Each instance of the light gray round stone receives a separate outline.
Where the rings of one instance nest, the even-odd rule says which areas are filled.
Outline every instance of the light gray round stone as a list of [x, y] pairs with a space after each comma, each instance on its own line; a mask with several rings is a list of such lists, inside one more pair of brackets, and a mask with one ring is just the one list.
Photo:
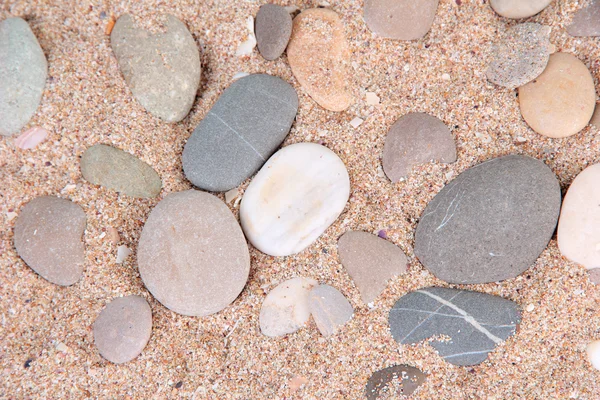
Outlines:
[[112, 300], [102, 311], [93, 324], [94, 343], [102, 356], [109, 361], [117, 364], [131, 361], [141, 353], [150, 339], [152, 327], [152, 312], [146, 300], [140, 296], [132, 295]]
[[273, 4], [266, 4], [261, 6], [257, 14], [255, 22], [255, 32], [258, 48], [262, 56], [267, 60], [274, 60], [280, 56], [284, 52], [290, 38], [292, 30], [292, 18], [286, 9], [281, 6]]
[[184, 148], [182, 159], [185, 176], [196, 186], [204, 190], [223, 192], [238, 186], [258, 170], [280, 145], [289, 132], [296, 115], [298, 107], [298, 97], [293, 87], [279, 78], [264, 74], [253, 74], [233, 82], [223, 93], [194, 131]]
[[470, 284], [495, 282], [516, 277], [532, 265], [546, 247], [555, 230], [561, 203], [561, 191], [555, 175], [543, 162], [526, 156], [511, 155], [490, 160], [467, 170], [443, 188], [425, 208], [416, 230], [414, 252], [423, 265], [437, 277], [447, 282], [459, 284]]
[[589, 5], [581, 9], [574, 15], [572, 24], [567, 27], [567, 32], [573, 36], [600, 36], [600, 0], [592, 0]]
[[364, 18], [366, 23], [370, 30], [384, 38], [398, 39], [403, 40], [414, 40], [419, 39], [426, 35], [432, 26], [440, 0], [365, 0], [364, 11]]
[[26, 21], [17, 17], [4, 19], [0, 24], [0, 135], [9, 136], [21, 130], [31, 119], [40, 103], [45, 85], [48, 67], [44, 53], [37, 40]]
[[139, 271], [144, 284], [156, 299], [168, 308], [180, 314], [192, 316], [203, 316], [215, 313], [226, 307], [236, 299], [246, 284], [250, 268], [250, 258], [247, 244], [239, 224], [227, 206], [215, 196], [195, 189], [167, 195], [151, 212], [141, 234], [137, 254]]
[[353, 308], [345, 296], [336, 289], [329, 285], [323, 284], [314, 287], [310, 292], [308, 298], [308, 303], [310, 312], [320, 332], [323, 336], [328, 337], [334, 334], [345, 324], [352, 318], [353, 312]]

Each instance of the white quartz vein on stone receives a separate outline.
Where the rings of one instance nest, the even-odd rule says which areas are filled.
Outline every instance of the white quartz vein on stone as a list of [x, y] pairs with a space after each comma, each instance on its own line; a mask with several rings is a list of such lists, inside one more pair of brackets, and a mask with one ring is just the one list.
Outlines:
[[233, 132], [245, 143], [259, 156], [261, 160], [265, 161], [265, 159], [252, 144], [245, 139], [239, 132], [232, 127], [217, 114], [215, 113], [212, 110], [208, 112], [208, 115], [211, 115], [218, 119], [218, 120], [230, 130]]

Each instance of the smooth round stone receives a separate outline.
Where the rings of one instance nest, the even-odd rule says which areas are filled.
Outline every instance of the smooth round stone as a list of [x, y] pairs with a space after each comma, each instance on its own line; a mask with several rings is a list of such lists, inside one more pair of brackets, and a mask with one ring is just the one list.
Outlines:
[[349, 197], [350, 189], [349, 177], [345, 165], [335, 153], [321, 145], [310, 143], [299, 143], [282, 148], [270, 158], [249, 185], [244, 194], [240, 208], [240, 218], [242, 227], [249, 241], [258, 249], [264, 253], [275, 256], [286, 256], [300, 252], [316, 240], [337, 218], [343, 210]]
[[81, 278], [84, 268], [84, 244], [82, 240], [86, 224], [86, 215], [80, 206], [68, 200], [52, 196], [42, 196], [32, 200], [24, 206], [15, 224], [14, 233], [14, 245], [19, 256], [36, 272], [50, 282], [58, 285], [67, 286], [74, 284]]
[[599, 340], [589, 343], [586, 349], [587, 356], [590, 363], [595, 369], [600, 370], [600, 340]]
[[260, 329], [263, 334], [270, 337], [282, 336], [291, 333], [295, 332], [307, 323], [310, 315], [308, 296], [313, 287], [318, 284], [316, 280], [310, 278], [296, 277], [280, 284], [268, 293], [262, 305], [259, 318]]
[[180, 314], [191, 316], [204, 316], [218, 312], [233, 302], [244, 288], [249, 274], [250, 260], [247, 244], [237, 221], [227, 206], [216, 197], [210, 194], [194, 190], [168, 194], [151, 212], [141, 234], [137, 254], [139, 271], [144, 284], [156, 299], [168, 308]]
[[568, 33], [573, 36], [600, 36], [600, 1], [596, 0], [594, 0], [586, 7], [581, 9], [574, 15], [572, 24], [567, 27]]
[[150, 338], [152, 326], [152, 315], [150, 307], [145, 299], [140, 296], [132, 295], [112, 300], [102, 311], [93, 325], [94, 342], [102, 357], [113, 363], [125, 363], [137, 357], [143, 350]]
[[103, 186], [129, 196], [142, 198], [155, 197], [159, 194], [162, 184], [160, 177], [149, 165], [130, 154], [121, 150], [107, 145], [99, 144], [91, 147], [86, 150], [83, 155], [80, 162], [80, 166], [83, 177], [92, 184]]
[[37, 40], [26, 21], [19, 17], [5, 19], [0, 25], [0, 135], [9, 136], [21, 130], [32, 118], [40, 103], [45, 85], [48, 67], [44, 53]]
[[535, 80], [519, 88], [519, 100], [522, 116], [531, 128], [538, 133], [553, 138], [563, 138], [576, 134], [587, 126], [594, 112], [596, 96], [593, 78], [588, 69], [579, 59], [569, 53], [556, 53], [551, 55], [547, 66], [543, 73]]
[[550, 35], [551, 27], [533, 23], [525, 23], [516, 25], [509, 29], [503, 41], [493, 46], [492, 51], [492, 59], [486, 73], [488, 80], [498, 85], [512, 89], [524, 85], [538, 77], [545, 69], [548, 63], [551, 51]]
[[111, 44], [123, 75], [134, 96], [147, 111], [167, 122], [177, 122], [182, 120], [190, 111], [198, 90], [201, 74], [200, 56], [195, 40], [184, 24], [173, 15], [166, 15], [165, 31], [154, 34], [136, 27], [133, 18], [126, 13], [120, 17], [115, 24], [111, 34]]
[[280, 56], [284, 52], [290, 38], [292, 30], [292, 19], [289, 13], [284, 7], [273, 4], [266, 4], [261, 6], [257, 14], [255, 22], [255, 34], [259, 51], [266, 60], [274, 60]]
[[540, 12], [548, 6], [553, 0], [490, 0], [490, 3], [493, 9], [500, 15], [507, 18], [518, 19], [530, 17]]
[[467, 170], [443, 188], [426, 207], [416, 228], [414, 253], [425, 267], [437, 277], [449, 283], [472, 284], [495, 282], [516, 277], [532, 265], [546, 247], [556, 227], [561, 201], [561, 191], [555, 175], [543, 162], [526, 156], [512, 155], [490, 160]]
[[308, 303], [310, 312], [321, 334], [326, 337], [333, 335], [345, 324], [351, 319], [354, 311], [351, 305], [344, 295], [332, 286], [326, 285], [317, 285], [311, 290], [308, 297]]
[[453, 137], [448, 128], [442, 121], [437, 118], [424, 113], [409, 113], [396, 121], [389, 130], [385, 141], [382, 160], [384, 172], [393, 183], [397, 182], [408, 175], [412, 167], [435, 160], [445, 163], [451, 163], [457, 160], [456, 147]]
[[291, 38], [287, 50], [288, 60], [293, 73], [303, 88], [321, 107], [333, 111], [342, 111], [348, 108], [354, 101], [349, 85], [348, 72], [350, 61], [350, 54], [349, 45], [344, 32], [344, 27], [337, 13], [331, 10], [322, 8], [307, 9], [294, 18]]
[[293, 87], [279, 78], [264, 74], [254, 74], [242, 78], [234, 82], [225, 90], [205, 117], [196, 128], [184, 148], [182, 159], [184, 172], [187, 178], [197, 187], [211, 191], [227, 191], [238, 186], [257, 171], [281, 144], [289, 132], [296, 115], [298, 107], [298, 97]]
[[557, 234], [559, 248], [562, 254], [570, 260], [580, 264], [589, 269], [600, 268], [600, 163], [585, 168], [573, 181], [564, 199], [561, 211]]
[[364, 18], [366, 23], [370, 30], [382, 37], [387, 38], [405, 40], [415, 40], [424, 37], [431, 28], [440, 0], [365, 0], [364, 11]]

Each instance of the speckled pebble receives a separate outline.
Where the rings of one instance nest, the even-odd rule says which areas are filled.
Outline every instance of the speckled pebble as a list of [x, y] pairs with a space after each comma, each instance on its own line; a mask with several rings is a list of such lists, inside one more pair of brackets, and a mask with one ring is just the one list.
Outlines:
[[[374, 372], [369, 379], [365, 389], [367, 400], [376, 400], [380, 399], [380, 395], [388, 394], [390, 396], [411, 396], [419, 386], [425, 382], [427, 375], [418, 369], [414, 367], [406, 365], [395, 365]], [[400, 391], [396, 393], [389, 392], [387, 388], [395, 380], [400, 380], [401, 386]]]
[[284, 52], [290, 38], [292, 30], [292, 18], [286, 9], [281, 6], [273, 4], [266, 4], [261, 6], [256, 16], [255, 27], [255, 32], [258, 48], [262, 56], [267, 60], [274, 60], [280, 56]]

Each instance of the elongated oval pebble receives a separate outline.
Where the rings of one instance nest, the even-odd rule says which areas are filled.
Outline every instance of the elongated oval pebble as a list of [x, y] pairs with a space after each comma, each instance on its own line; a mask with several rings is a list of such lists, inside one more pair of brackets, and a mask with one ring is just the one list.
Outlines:
[[366, 23], [370, 30], [385, 38], [405, 40], [412, 40], [419, 39], [426, 35], [433, 23], [437, 8], [440, 0], [365, 0], [364, 11], [364, 18]]
[[344, 295], [332, 286], [326, 285], [317, 285], [310, 291], [308, 302], [310, 312], [321, 334], [326, 337], [333, 335], [346, 323], [351, 319], [354, 311], [351, 305]]
[[350, 189], [349, 177], [344, 164], [335, 153], [321, 145], [310, 143], [298, 143], [284, 148], [273, 155], [258, 173], [244, 193], [240, 208], [240, 218], [243, 229], [249, 241], [259, 250], [272, 256], [285, 256], [300, 252], [316, 240], [337, 218], [343, 210], [349, 197]]
[[503, 17], [515, 19], [527, 18], [540, 12], [548, 6], [553, 0], [490, 0], [490, 4], [497, 13]]
[[34, 148], [45, 140], [48, 134], [48, 133], [44, 128], [38, 127], [34, 127], [29, 129], [17, 137], [14, 142], [16, 147], [23, 149], [32, 149]]
[[260, 7], [256, 17], [255, 28], [255, 32], [258, 48], [262, 56], [267, 60], [274, 60], [280, 56], [284, 52], [290, 38], [292, 30], [292, 18], [286, 9], [281, 6], [273, 4], [265, 4]]

